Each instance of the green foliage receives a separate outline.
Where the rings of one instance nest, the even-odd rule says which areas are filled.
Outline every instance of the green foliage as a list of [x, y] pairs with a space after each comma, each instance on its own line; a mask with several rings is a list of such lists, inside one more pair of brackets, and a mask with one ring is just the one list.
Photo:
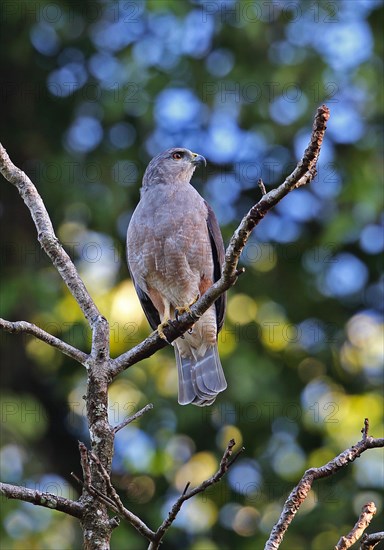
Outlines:
[[[189, 480], [193, 485], [214, 472], [229, 438], [234, 437], [247, 451], [222, 483], [187, 504], [166, 541], [166, 548], [201, 550], [261, 548], [280, 512], [283, 501], [306, 467], [321, 465], [358, 439], [364, 417], [370, 417], [372, 435], [382, 436], [382, 316], [383, 294], [380, 257], [383, 251], [381, 137], [380, 69], [382, 2], [264, 2], [136, 0], [132, 2], [5, 2], [2, 18], [4, 42], [2, 140], [13, 161], [31, 176], [46, 204], [59, 237], [73, 259], [101, 311], [111, 323], [111, 351], [116, 356], [142, 340], [150, 332], [127, 274], [124, 256], [125, 230], [138, 199], [141, 176], [150, 157], [169, 146], [183, 145], [207, 156], [208, 169], [194, 176], [194, 184], [214, 207], [227, 240], [248, 208], [261, 196], [256, 181], [262, 176], [268, 190], [282, 181], [303, 153], [316, 107], [324, 101], [332, 109], [316, 180], [309, 188], [296, 190], [259, 224], [241, 259], [247, 270], [230, 292], [226, 325], [218, 340], [229, 388], [209, 410], [177, 405], [176, 372], [172, 349], [165, 350], [123, 373], [111, 387], [110, 420], [115, 423], [151, 401], [155, 409], [117, 435], [113, 480], [126, 504], [155, 529]], [[77, 498], [70, 472], [80, 470], [76, 440], [86, 440], [84, 409], [85, 371], [38, 341], [2, 334], [2, 438], [0, 451], [2, 480]], [[11, 320], [25, 319], [88, 351], [90, 335], [78, 307], [38, 247], [34, 226], [18, 194], [8, 183], [1, 182], [2, 259], [1, 316]], [[291, 527], [282, 548], [316, 550], [331, 547], [353, 525], [364, 501], [374, 499], [380, 513], [383, 508], [381, 452], [372, 450], [340, 476], [317, 484]], [[1, 502], [3, 548], [64, 548], [78, 548], [82, 533], [73, 519], [18, 502]], [[146, 548], [146, 543], [126, 524], [113, 533], [113, 548]]]

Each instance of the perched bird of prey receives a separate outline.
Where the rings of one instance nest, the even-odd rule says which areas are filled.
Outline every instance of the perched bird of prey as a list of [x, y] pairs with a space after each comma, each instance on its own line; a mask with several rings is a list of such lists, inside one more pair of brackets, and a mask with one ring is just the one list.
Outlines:
[[[157, 329], [162, 336], [162, 326], [185, 310], [213, 284], [221, 276], [221, 266], [224, 260], [224, 245], [217, 220], [212, 209], [189, 182], [197, 166], [207, 162], [204, 157], [183, 148], [172, 148], [154, 157], [148, 165], [143, 178], [140, 201], [132, 216], [127, 233], [127, 251], [128, 267], [144, 312], [152, 328]], [[217, 350], [217, 335], [223, 325], [226, 301], [223, 294], [202, 316], [187, 333], [173, 342], [178, 370], [178, 402], [183, 405], [191, 403], [199, 406], [212, 405], [218, 393], [224, 390], [227, 385]]]

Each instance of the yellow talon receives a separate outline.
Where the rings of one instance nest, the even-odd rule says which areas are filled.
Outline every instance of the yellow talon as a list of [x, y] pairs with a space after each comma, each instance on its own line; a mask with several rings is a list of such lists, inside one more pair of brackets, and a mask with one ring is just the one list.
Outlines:
[[191, 313], [190, 306], [188, 305], [184, 305], [186, 306], [181, 306], [177, 308], [175, 308], [175, 314], [176, 320], [182, 314], [186, 312]]
[[168, 321], [164, 321], [158, 325], [157, 330], [158, 333], [161, 338], [168, 342], [168, 341], [164, 333], [163, 329], [168, 326], [169, 326], [169, 322]]
[[175, 316], [177, 320], [178, 318], [178, 316], [186, 312], [191, 313], [191, 311], [190, 307], [197, 302], [200, 297], [198, 294], [189, 305], [187, 305], [175, 308]]

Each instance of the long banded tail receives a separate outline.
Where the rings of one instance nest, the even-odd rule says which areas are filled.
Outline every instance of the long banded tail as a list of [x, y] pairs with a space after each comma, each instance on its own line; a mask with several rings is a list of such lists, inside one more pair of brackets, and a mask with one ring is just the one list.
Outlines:
[[178, 401], [180, 405], [191, 404], [199, 406], [204, 406], [211, 405], [215, 400], [218, 394], [226, 389], [227, 385], [219, 357], [218, 352], [217, 345], [208, 347], [204, 355], [195, 359], [191, 353], [191, 357], [181, 357], [176, 345], [175, 352], [178, 371], [178, 382], [179, 386], [178, 397]]

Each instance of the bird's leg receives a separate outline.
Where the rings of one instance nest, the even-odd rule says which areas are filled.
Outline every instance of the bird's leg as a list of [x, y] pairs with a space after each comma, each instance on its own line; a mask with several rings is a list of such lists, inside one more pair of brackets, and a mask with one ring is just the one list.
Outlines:
[[169, 326], [170, 320], [170, 302], [166, 301], [164, 304], [164, 311], [162, 319], [162, 322], [158, 325], [157, 330], [159, 336], [163, 339], [168, 343], [169, 343], [164, 333], [163, 329], [167, 326]]
[[[198, 293], [189, 305], [182, 306], [175, 309], [175, 317], [178, 322], [179, 315], [180, 315], [185, 312], [191, 313], [191, 309], [190, 308], [193, 304], [197, 302], [200, 297]], [[193, 331], [193, 329], [194, 325], [192, 325], [192, 327], [187, 331], [190, 335]]]
[[175, 317], [177, 321], [180, 315], [186, 312], [191, 313], [191, 309], [190, 308], [193, 304], [197, 302], [200, 297], [199, 293], [188, 306], [188, 303], [187, 305], [175, 308]]
[[[164, 333], [164, 327], [171, 326], [176, 329], [174, 323], [171, 319], [171, 305], [169, 301], [164, 304], [164, 312], [162, 318], [162, 322], [157, 326], [157, 331], [160, 337], [170, 344], [170, 343]], [[197, 294], [193, 299], [191, 303], [186, 305], [175, 308], [175, 320], [179, 322], [179, 316], [186, 312], [191, 313], [190, 307], [200, 299], [200, 294]], [[188, 331], [190, 335], [193, 331], [194, 324]], [[184, 335], [182, 334], [178, 337], [184, 339]]]
[[[162, 322], [158, 325], [157, 330], [158, 333], [161, 338], [165, 340], [168, 344], [171, 344], [166, 337], [163, 330], [166, 326], [172, 326], [177, 332], [177, 328], [174, 325], [174, 321], [170, 319], [171, 315], [170, 310], [170, 303], [166, 303], [164, 309], [164, 313], [162, 317]], [[179, 338], [180, 338], [184, 339], [184, 335], [180, 334]]]

